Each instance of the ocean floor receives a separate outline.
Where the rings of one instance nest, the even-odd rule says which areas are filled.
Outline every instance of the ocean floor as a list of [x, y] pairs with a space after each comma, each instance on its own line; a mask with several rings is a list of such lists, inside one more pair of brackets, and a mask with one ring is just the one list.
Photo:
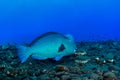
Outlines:
[[1, 45], [0, 48], [0, 80], [120, 80], [120, 41], [99, 41], [97, 42], [77, 42], [77, 51], [75, 54], [65, 57], [64, 57], [59, 61], [55, 61], [51, 59], [49, 59], [41, 61], [30, 58], [24, 63], [20, 63], [20, 61], [17, 55], [17, 51], [16, 46], [11, 44], [5, 45]]

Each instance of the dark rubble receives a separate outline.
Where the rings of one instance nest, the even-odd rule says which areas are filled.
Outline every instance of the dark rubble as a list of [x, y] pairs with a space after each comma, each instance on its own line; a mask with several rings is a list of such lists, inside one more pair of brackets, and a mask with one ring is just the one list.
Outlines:
[[20, 63], [20, 61], [17, 55], [17, 50], [16, 45], [9, 44], [0, 46], [0, 80], [120, 80], [120, 41], [100, 41], [96, 42], [77, 42], [77, 50], [75, 54], [68, 56], [64, 57], [59, 61], [55, 61], [51, 59], [43, 60], [44, 61], [35, 60], [30, 57], [25, 63]]

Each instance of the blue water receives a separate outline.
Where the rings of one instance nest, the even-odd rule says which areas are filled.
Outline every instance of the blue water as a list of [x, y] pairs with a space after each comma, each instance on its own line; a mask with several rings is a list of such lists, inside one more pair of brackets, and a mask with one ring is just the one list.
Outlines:
[[0, 44], [3, 43], [9, 42], [10, 43], [18, 43], [29, 42], [33, 40], [35, 38], [43, 33], [50, 31], [54, 31], [59, 32], [65, 34], [72, 34], [75, 38], [76, 41], [83, 41], [100, 40], [104, 40], [115, 39], [120, 40], [120, 0], [0, 0]]

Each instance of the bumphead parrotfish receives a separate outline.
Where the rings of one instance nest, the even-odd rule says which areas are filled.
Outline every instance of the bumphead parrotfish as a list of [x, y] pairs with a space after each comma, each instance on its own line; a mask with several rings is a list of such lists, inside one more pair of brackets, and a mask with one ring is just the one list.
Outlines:
[[74, 40], [72, 36], [70, 35], [65, 35], [55, 32], [48, 32], [38, 37], [29, 44], [30, 45], [25, 46], [21, 45], [17, 46], [18, 50], [18, 56], [20, 59], [21, 63], [25, 62], [28, 58], [29, 57], [31, 56], [32, 58], [40, 60], [44, 60], [49, 58], [53, 58], [54, 60], [58, 61], [64, 56], [71, 55], [69, 54], [74, 54], [76, 49], [76, 45]]

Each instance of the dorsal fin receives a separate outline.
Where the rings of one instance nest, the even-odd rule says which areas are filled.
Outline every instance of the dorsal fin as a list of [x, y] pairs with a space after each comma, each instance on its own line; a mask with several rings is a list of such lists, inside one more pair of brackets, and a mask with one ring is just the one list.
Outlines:
[[61, 44], [59, 48], [58, 47], [58, 52], [61, 52], [66, 49], [65, 48], [64, 44]]

